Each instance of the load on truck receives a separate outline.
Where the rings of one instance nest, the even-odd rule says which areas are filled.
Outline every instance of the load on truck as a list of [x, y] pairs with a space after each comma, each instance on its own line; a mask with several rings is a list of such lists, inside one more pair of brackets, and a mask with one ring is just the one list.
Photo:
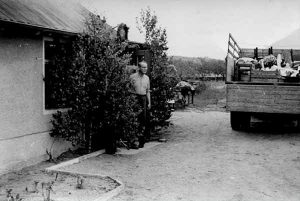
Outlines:
[[256, 116], [263, 116], [268, 118], [277, 117], [284, 119], [289, 118], [293, 119], [299, 128], [300, 122], [300, 50], [294, 49], [273, 49], [272, 47], [264, 49], [254, 48], [241, 48], [229, 33], [228, 50], [226, 61], [226, 107], [230, 114], [231, 127], [235, 130], [241, 130], [249, 128], [251, 117]]

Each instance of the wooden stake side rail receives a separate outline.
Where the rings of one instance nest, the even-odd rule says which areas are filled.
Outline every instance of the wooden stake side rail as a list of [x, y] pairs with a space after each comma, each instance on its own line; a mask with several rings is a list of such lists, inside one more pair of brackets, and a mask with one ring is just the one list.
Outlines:
[[230, 55], [233, 57], [231, 58], [237, 59], [241, 56], [239, 55], [241, 50], [239, 46], [231, 34], [229, 34], [228, 47], [228, 55]]
[[290, 85], [284, 85], [281, 83], [276, 85], [267, 83], [269, 84], [264, 83], [260, 85], [252, 83], [250, 84], [238, 84], [228, 83], [226, 88], [227, 92], [227, 110], [230, 111], [251, 112], [256, 113], [273, 113], [292, 114], [296, 114], [300, 115], [300, 85], [298, 84], [294, 86]]
[[267, 49], [253, 48], [240, 48], [239, 55], [239, 57], [243, 57], [256, 58], [262, 58], [271, 54], [277, 57], [278, 54], [281, 54], [283, 58], [284, 58], [286, 62], [300, 61], [300, 50], [296, 49], [274, 49], [271, 47]]

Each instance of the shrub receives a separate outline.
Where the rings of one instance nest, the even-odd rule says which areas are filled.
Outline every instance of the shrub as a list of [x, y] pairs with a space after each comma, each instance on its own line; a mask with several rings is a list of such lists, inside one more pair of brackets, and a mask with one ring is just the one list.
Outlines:
[[145, 10], [141, 10], [141, 16], [137, 20], [138, 27], [140, 31], [145, 37], [145, 43], [150, 47], [151, 59], [150, 84], [151, 82], [151, 104], [152, 102], [151, 123], [152, 127], [159, 125], [165, 124], [166, 120], [170, 118], [171, 114], [171, 108], [168, 107], [167, 101], [175, 96], [174, 95], [173, 90], [175, 85], [177, 84], [177, 75], [174, 76], [169, 70], [168, 58], [166, 52], [168, 48], [167, 45], [167, 37], [166, 30], [158, 26], [158, 20], [156, 15], [148, 8]]
[[105, 139], [106, 150], [113, 153], [115, 150], [115, 143], [118, 138], [131, 138], [135, 133], [137, 129], [137, 122], [136, 113], [138, 112], [133, 95], [130, 93], [131, 83], [128, 75], [125, 70], [131, 56], [125, 53], [127, 43], [113, 37], [112, 30], [103, 22], [99, 16], [91, 15], [86, 23], [87, 27], [86, 32], [79, 35], [73, 42], [71, 51], [68, 55], [68, 59], [63, 57], [67, 55], [61, 55], [57, 58], [56, 62], [58, 66], [63, 66], [66, 68], [58, 68], [62, 71], [56, 71], [59, 75], [63, 75], [57, 82], [67, 82], [69, 86], [65, 86], [64, 93], [64, 97], [68, 101], [69, 109], [67, 113], [58, 112], [57, 114], [53, 115], [51, 136], [56, 137], [62, 137], [70, 141], [74, 144], [80, 144], [91, 150], [93, 145], [92, 140], [97, 148], [97, 142], [101, 139]]

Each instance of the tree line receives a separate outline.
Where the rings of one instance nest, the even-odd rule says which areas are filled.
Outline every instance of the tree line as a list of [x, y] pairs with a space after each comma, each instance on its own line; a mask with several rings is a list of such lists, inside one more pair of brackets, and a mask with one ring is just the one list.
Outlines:
[[174, 65], [177, 71], [177, 75], [182, 79], [201, 79], [208, 75], [212, 74], [215, 75], [221, 75], [224, 79], [225, 75], [225, 60], [215, 59], [210, 58], [206, 57], [190, 57], [174, 56], [170, 56], [169, 59], [169, 64]]

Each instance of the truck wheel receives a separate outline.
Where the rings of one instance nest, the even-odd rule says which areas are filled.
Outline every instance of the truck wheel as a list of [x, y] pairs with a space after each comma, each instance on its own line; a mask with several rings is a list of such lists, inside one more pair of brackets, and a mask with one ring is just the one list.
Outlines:
[[239, 112], [231, 112], [230, 117], [231, 122], [231, 126], [233, 130], [247, 130], [250, 126], [250, 115], [249, 113]]
[[230, 112], [230, 120], [231, 126], [233, 130], [238, 130], [240, 129], [240, 125], [239, 116], [237, 112]]
[[297, 122], [297, 130], [300, 131], [300, 119], [298, 119]]
[[250, 122], [251, 118], [250, 120], [251, 117], [249, 113], [243, 113], [241, 119], [242, 120], [241, 123], [241, 129], [244, 130], [248, 130], [250, 127]]

